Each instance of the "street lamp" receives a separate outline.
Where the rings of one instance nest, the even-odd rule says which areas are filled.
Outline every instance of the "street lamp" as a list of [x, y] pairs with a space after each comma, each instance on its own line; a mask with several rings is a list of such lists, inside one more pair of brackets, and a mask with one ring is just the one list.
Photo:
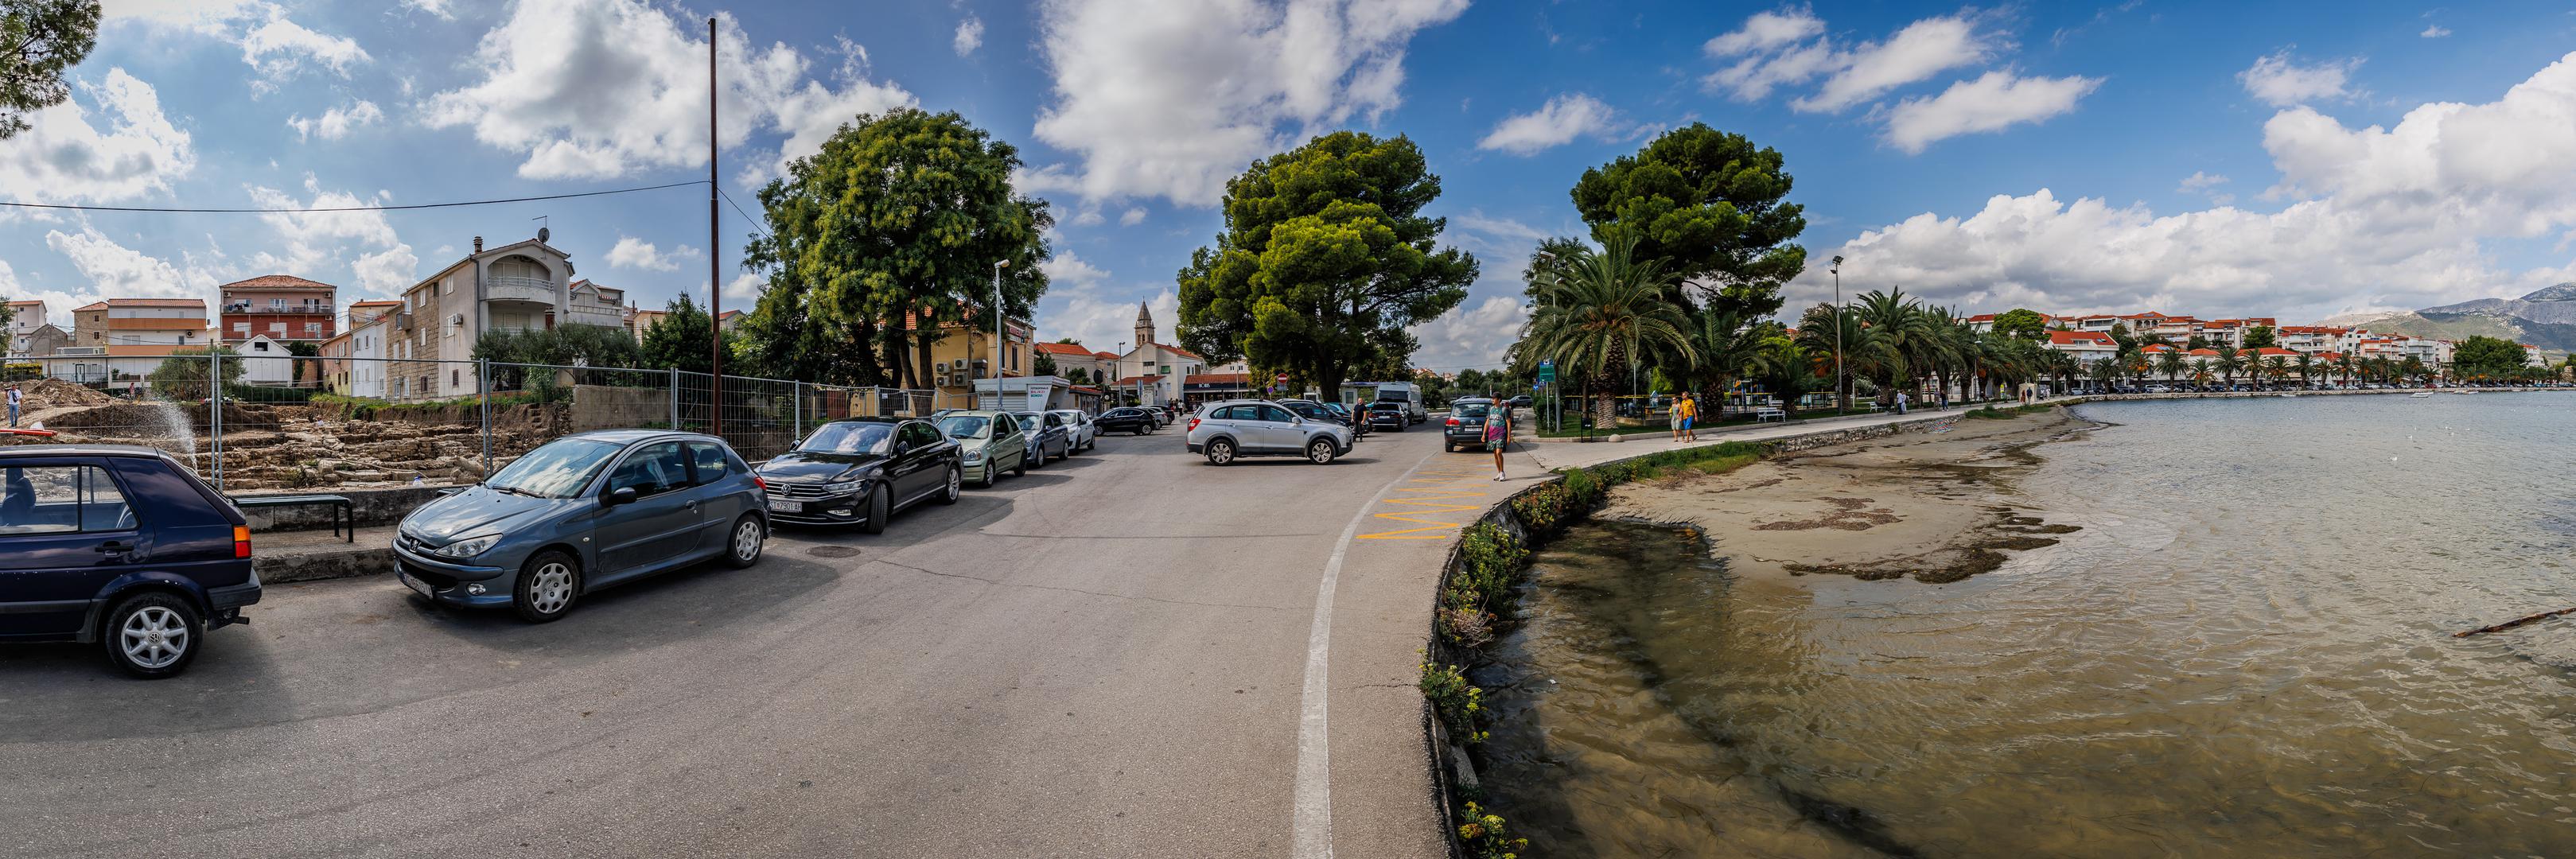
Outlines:
[[1843, 359], [1843, 329], [1846, 323], [1842, 313], [1842, 297], [1839, 287], [1839, 267], [1844, 261], [1843, 256], [1833, 256], [1828, 271], [1832, 274], [1835, 294], [1835, 359], [1836, 373], [1834, 398], [1838, 412], [1848, 411], [1849, 405], [1846, 398]]
[[1001, 275], [1010, 262], [1006, 259], [996, 261], [994, 268], [994, 278], [996, 325], [996, 334], [995, 355], [992, 365], [994, 373], [996, 395], [995, 408], [1001, 407], [1003, 390], [1001, 379], [1003, 368], [1003, 351], [1006, 338], [1005, 329], [1006, 314], [1004, 308], [1001, 287]]

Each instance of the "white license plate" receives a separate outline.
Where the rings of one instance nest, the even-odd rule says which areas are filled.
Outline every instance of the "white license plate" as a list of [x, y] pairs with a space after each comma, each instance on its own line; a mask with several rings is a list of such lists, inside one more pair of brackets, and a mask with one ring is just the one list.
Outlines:
[[398, 579], [406, 586], [426, 596], [434, 596], [430, 585], [411, 576], [406, 572], [398, 572]]
[[774, 512], [801, 513], [804, 506], [802, 502], [788, 500], [772, 499], [767, 501], [768, 509]]

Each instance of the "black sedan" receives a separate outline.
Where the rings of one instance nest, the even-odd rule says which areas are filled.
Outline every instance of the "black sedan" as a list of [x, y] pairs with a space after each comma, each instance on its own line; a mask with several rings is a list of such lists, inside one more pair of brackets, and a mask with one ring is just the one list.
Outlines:
[[927, 499], [950, 505], [960, 498], [963, 468], [960, 446], [926, 421], [894, 418], [850, 418], [824, 424], [792, 450], [761, 465], [755, 472], [764, 483], [772, 522], [860, 526], [865, 533], [882, 533], [893, 513]]
[[1142, 408], [1132, 407], [1110, 409], [1096, 417], [1093, 422], [1101, 433], [1124, 431], [1134, 435], [1150, 435], [1160, 424], [1155, 418]]
[[1389, 428], [1398, 432], [1403, 432], [1410, 422], [1401, 403], [1372, 403], [1368, 409], [1368, 425], [1374, 428]]

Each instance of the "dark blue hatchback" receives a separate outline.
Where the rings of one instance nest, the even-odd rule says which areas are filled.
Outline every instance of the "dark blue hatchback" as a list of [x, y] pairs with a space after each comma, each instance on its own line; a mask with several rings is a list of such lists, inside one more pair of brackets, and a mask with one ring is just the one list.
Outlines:
[[247, 523], [239, 510], [165, 453], [141, 446], [32, 445], [0, 448], [0, 642], [101, 642], [110, 661], [137, 677], [156, 678], [176, 675], [194, 659], [208, 630], [241, 621], [240, 609], [259, 601], [262, 588], [252, 568]]

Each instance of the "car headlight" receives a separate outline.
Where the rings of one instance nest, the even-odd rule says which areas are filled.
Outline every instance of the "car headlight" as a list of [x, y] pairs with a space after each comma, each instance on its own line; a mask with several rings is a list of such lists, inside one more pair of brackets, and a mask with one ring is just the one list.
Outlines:
[[445, 546], [430, 550], [432, 554], [457, 559], [470, 558], [492, 549], [504, 537], [499, 532], [470, 537], [452, 542]]
[[857, 491], [864, 488], [867, 482], [867, 478], [864, 474], [840, 478], [830, 481], [825, 486], [825, 490], [833, 494], [842, 494]]
[[981, 449], [966, 451], [963, 455], [963, 464], [972, 465], [980, 464], [984, 456], [984, 451]]

